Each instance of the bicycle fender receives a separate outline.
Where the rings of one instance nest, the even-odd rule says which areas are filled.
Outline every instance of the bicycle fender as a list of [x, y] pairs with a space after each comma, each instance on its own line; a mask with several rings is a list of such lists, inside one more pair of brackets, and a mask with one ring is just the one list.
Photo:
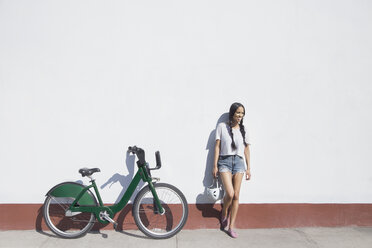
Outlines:
[[[79, 194], [85, 187], [84, 185], [74, 182], [64, 182], [62, 183], [57, 185], [50, 189], [46, 195], [49, 195], [55, 197], [67, 197], [76, 198]], [[87, 190], [82, 196], [78, 202], [79, 205], [90, 206], [97, 206], [98, 204], [96, 199], [93, 193], [89, 190]]]

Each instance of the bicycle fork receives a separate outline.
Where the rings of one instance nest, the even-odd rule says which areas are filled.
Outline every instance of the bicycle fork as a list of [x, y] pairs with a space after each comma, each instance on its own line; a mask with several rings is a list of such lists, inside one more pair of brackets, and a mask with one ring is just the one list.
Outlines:
[[158, 214], [162, 215], [165, 213], [165, 209], [163, 208], [161, 204], [157, 193], [154, 186], [153, 181], [156, 182], [161, 180], [158, 178], [152, 178], [150, 173], [150, 176], [149, 173], [145, 173], [145, 170], [143, 166], [141, 176], [143, 181], [148, 183], [148, 186], [154, 198], [153, 201], [154, 208], [154, 212], [155, 214], [160, 213]]
[[155, 214], [158, 213], [161, 215], [165, 214], [165, 210], [162, 206], [161, 204], [158, 196], [154, 186], [151, 181], [151, 183], [149, 183], [149, 187], [154, 198], [153, 200], [154, 208], [154, 212]]

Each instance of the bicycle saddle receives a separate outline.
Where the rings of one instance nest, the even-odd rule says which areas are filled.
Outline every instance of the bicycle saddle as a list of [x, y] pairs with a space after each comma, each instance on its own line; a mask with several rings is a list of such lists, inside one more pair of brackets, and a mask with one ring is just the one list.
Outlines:
[[87, 168], [83, 168], [79, 170], [79, 173], [81, 173], [82, 177], [86, 176], [90, 176], [94, 173], [96, 172], [100, 172], [100, 169], [98, 168], [90, 168], [92, 169]]

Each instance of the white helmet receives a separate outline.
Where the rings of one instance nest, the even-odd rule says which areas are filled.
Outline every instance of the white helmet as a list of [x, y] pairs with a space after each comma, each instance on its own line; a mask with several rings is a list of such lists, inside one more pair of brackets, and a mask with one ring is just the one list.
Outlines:
[[224, 195], [224, 192], [222, 186], [219, 182], [218, 179], [214, 179], [212, 185], [210, 186], [206, 189], [208, 197], [213, 201], [217, 201], [222, 199]]

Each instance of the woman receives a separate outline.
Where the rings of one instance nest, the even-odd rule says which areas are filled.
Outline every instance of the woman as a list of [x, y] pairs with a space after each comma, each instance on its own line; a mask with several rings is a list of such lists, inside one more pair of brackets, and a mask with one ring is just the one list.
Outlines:
[[[243, 105], [239, 103], [233, 103], [230, 108], [229, 115], [229, 123], [219, 123], [216, 129], [216, 138], [213, 175], [216, 179], [218, 173], [219, 173], [224, 187], [225, 193], [221, 215], [221, 229], [225, 229], [228, 224], [228, 218], [230, 213], [228, 233], [231, 237], [236, 238], [238, 237], [237, 233], [234, 231], [234, 227], [239, 205], [239, 196], [241, 184], [245, 172], [247, 181], [251, 178], [250, 168], [250, 158], [249, 143], [250, 145], [248, 134], [243, 124], [243, 118], [245, 114], [245, 109]], [[245, 164], [244, 161], [243, 156], [245, 159]]]

